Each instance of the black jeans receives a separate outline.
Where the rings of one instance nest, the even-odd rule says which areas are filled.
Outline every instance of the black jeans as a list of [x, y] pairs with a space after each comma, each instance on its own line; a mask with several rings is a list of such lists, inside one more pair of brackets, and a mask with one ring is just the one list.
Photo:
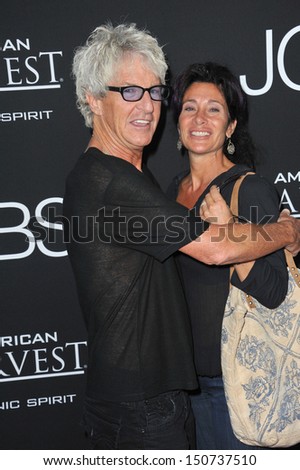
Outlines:
[[180, 449], [195, 449], [195, 435], [194, 420], [188, 395], [182, 391], [171, 391], [149, 399], [135, 402], [115, 403], [86, 399], [84, 417], [85, 427], [93, 449], [141, 449], [145, 450]]

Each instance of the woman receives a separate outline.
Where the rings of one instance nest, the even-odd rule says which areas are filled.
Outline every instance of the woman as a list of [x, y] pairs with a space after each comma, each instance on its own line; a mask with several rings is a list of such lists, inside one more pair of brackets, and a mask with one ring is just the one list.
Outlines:
[[[254, 161], [255, 149], [247, 129], [248, 115], [246, 97], [241, 88], [238, 80], [226, 67], [213, 63], [190, 65], [175, 81], [173, 99], [173, 107], [179, 135], [178, 147], [187, 149], [189, 158], [189, 170], [175, 178], [169, 190], [169, 195], [183, 205], [190, 208], [201, 206], [202, 216], [209, 216], [204, 199], [212, 185], [217, 185], [228, 204], [235, 181], [239, 175], [254, 169]], [[199, 384], [199, 391], [191, 396], [192, 404], [196, 420], [197, 442], [198, 449], [245, 449], [249, 447], [237, 440], [233, 433], [226, 404], [222, 379], [220, 348], [221, 331], [224, 308], [229, 291], [229, 266], [208, 266], [181, 253], [177, 255], [191, 317], [194, 343], [194, 354]], [[255, 262], [250, 262], [234, 266], [234, 272], [231, 282], [269, 308], [275, 308], [283, 301], [287, 290], [287, 272], [283, 252], [279, 251]], [[246, 177], [240, 189], [239, 198], [239, 215], [253, 222], [265, 223], [277, 220], [279, 213], [279, 201], [275, 189], [264, 179], [254, 174]]]

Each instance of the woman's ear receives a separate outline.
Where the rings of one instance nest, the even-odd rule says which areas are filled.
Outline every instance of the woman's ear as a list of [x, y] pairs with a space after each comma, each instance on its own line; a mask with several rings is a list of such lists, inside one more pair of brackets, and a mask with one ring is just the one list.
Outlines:
[[229, 138], [231, 137], [235, 130], [237, 124], [237, 120], [233, 120], [235, 121], [231, 121], [228, 126], [226, 132], [226, 137]]

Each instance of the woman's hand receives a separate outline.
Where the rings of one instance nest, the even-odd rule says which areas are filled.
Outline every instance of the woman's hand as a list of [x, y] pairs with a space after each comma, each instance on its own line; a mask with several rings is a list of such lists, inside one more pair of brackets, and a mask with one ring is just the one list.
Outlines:
[[211, 188], [209, 192], [205, 197], [200, 207], [200, 211], [199, 212], [202, 219], [209, 223], [213, 224], [217, 224], [221, 225], [231, 223], [233, 222], [233, 216], [229, 208], [224, 199], [221, 195], [218, 187], [214, 185]]
[[277, 222], [282, 223], [289, 223], [293, 226], [292, 228], [294, 232], [294, 242], [290, 244], [285, 247], [288, 251], [292, 253], [293, 256], [297, 256], [299, 254], [300, 250], [300, 220], [295, 219], [295, 218], [290, 215], [290, 211], [286, 209], [285, 209], [281, 211], [281, 212]]

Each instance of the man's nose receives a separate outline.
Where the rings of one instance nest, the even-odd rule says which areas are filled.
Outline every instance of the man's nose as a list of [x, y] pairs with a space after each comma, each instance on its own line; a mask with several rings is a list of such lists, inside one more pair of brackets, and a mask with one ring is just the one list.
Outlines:
[[150, 94], [149, 90], [146, 90], [143, 95], [142, 98], [137, 102], [139, 103], [141, 107], [145, 108], [151, 112], [152, 110], [153, 112], [154, 104]]

